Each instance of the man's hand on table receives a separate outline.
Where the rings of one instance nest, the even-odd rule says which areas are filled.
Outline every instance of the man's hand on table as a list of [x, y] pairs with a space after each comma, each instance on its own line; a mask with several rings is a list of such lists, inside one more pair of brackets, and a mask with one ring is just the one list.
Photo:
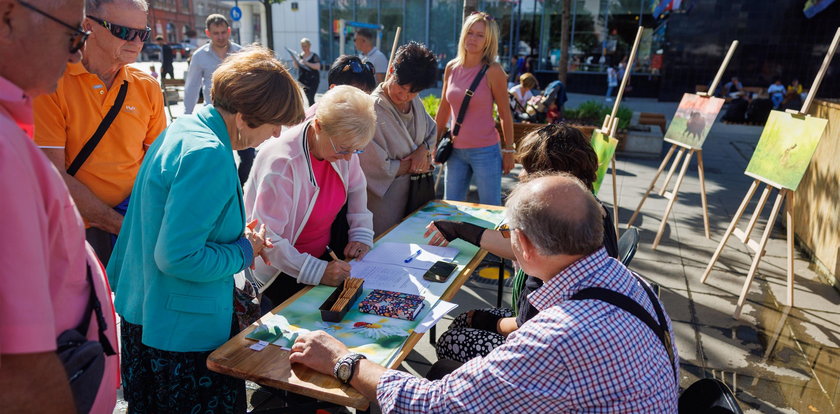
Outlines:
[[291, 353], [289, 358], [290, 364], [299, 363], [325, 375], [333, 376], [333, 369], [340, 358], [350, 352], [348, 348], [342, 343], [324, 331], [318, 330], [299, 336], [295, 341], [291, 348]]

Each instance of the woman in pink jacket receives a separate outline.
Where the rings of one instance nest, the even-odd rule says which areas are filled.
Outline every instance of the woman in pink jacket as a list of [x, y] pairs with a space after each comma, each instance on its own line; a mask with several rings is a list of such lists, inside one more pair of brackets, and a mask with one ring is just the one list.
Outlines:
[[307, 285], [322, 284], [336, 286], [349, 276], [350, 267], [344, 260], [329, 260], [327, 245], [345, 259], [362, 258], [373, 245], [372, 215], [367, 208], [366, 181], [357, 156], [373, 137], [376, 121], [373, 98], [356, 88], [344, 85], [330, 89], [321, 99], [314, 116], [284, 132], [279, 139], [271, 140], [260, 149], [245, 188], [245, 204], [248, 220], [257, 219], [266, 226], [266, 234], [275, 245], [269, 256], [270, 264], [259, 262], [253, 274], [260, 291], [276, 306]]

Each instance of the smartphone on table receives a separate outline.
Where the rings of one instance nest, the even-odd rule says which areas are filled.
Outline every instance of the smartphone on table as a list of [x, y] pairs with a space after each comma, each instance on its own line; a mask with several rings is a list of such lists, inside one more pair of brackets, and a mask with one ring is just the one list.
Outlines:
[[456, 263], [452, 263], [443, 261], [437, 261], [433, 265], [423, 276], [424, 279], [429, 281], [442, 283], [446, 281], [451, 274], [457, 267]]

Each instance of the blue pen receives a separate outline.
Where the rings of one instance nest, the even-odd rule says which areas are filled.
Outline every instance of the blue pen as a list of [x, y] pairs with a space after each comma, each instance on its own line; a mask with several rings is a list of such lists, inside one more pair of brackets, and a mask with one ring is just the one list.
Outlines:
[[422, 251], [419, 248], [417, 251], [408, 257], [404, 260], [404, 263], [409, 263], [414, 259], [420, 255]]

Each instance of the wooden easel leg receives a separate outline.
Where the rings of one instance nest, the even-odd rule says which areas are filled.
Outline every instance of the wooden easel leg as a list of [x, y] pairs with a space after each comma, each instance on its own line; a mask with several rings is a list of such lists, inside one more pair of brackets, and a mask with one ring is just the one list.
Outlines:
[[758, 187], [760, 182], [758, 180], [754, 180], [737, 211], [736, 212], [721, 241], [714, 253], [708, 265], [701, 278], [701, 283], [705, 283], [714, 265], [718, 259], [729, 238], [735, 229], [742, 215]]
[[696, 150], [698, 166], [698, 173], [700, 184], [700, 190], [703, 213], [705, 236], [708, 239], [710, 239], [710, 229], [708, 212], [706, 192], [705, 190], [704, 169], [702, 154], [702, 149]]
[[743, 233], [739, 230], [735, 232], [742, 242], [749, 244], [750, 236], [761, 214], [772, 191], [772, 186], [766, 185], [761, 195], [753, 213]]
[[678, 152], [670, 169], [660, 190], [658, 194], [661, 196], [663, 196], [667, 190], [668, 186], [677, 166], [682, 158], [686, 151], [685, 147], [681, 147]]
[[678, 197], [678, 192], [688, 168], [692, 157], [695, 151], [694, 149], [688, 151], [687, 155], [685, 158], [673, 190], [663, 216], [657, 233], [652, 245], [652, 249], [655, 250], [658, 246], [667, 224], [669, 215]]
[[788, 306], [794, 306], [794, 276], [794, 223], [793, 219], [794, 199], [794, 193], [789, 190], [781, 190], [786, 192], [788, 204], [786, 210], [787, 240], [787, 284]]
[[677, 146], [678, 145], [672, 144], [672, 145], [659, 167], [658, 170], [641, 200], [637, 208], [634, 212], [629, 221], [626, 228], [630, 228], [634, 222], [638, 215], [645, 201], [653, 189], [659, 177], [664, 170], [668, 162], [672, 156]]
[[777, 196], [770, 214], [768, 221], [752, 263], [745, 282], [742, 288], [733, 317], [737, 319], [740, 315], [744, 303], [751, 284], [754, 278], [763, 255], [762, 253], [772, 232], [778, 213], [786, 194], [786, 190], [781, 190]]
[[615, 156], [613, 156], [611, 160], [612, 179], [613, 193], [613, 218], [616, 235], [619, 233], [618, 228], [618, 212], [617, 189], [617, 180], [616, 171]]

